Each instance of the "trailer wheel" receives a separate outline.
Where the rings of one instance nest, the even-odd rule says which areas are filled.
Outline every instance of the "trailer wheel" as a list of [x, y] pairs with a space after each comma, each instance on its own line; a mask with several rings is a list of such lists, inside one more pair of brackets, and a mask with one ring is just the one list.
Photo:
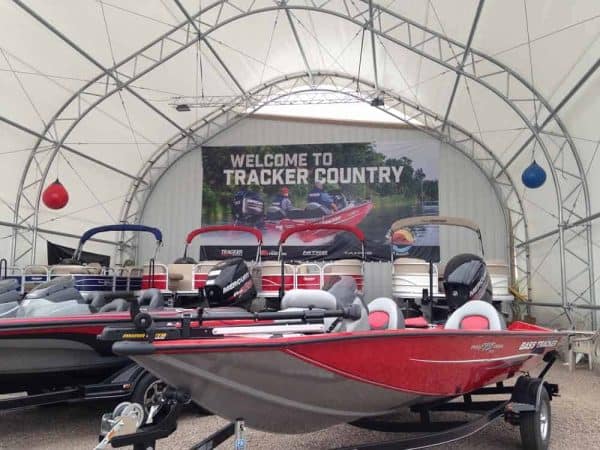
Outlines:
[[522, 444], [524, 450], [544, 450], [548, 449], [551, 435], [551, 409], [549, 396], [546, 388], [540, 385], [541, 393], [538, 404], [535, 412], [525, 412], [520, 414], [520, 432]]
[[[146, 416], [147, 416], [152, 406], [159, 404], [162, 397], [167, 387], [166, 383], [156, 377], [147, 371], [142, 376], [136, 384], [130, 400], [133, 402], [138, 403], [143, 407]], [[160, 416], [160, 410], [157, 415]]]

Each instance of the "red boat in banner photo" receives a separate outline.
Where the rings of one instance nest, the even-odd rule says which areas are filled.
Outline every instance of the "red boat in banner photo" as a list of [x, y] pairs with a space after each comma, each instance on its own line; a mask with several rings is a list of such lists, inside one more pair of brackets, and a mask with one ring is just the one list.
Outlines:
[[[286, 217], [279, 220], [265, 221], [265, 229], [272, 230], [283, 231], [304, 225], [313, 224], [326, 224], [339, 225], [358, 226], [373, 208], [373, 204], [370, 200], [359, 203], [349, 203], [343, 209], [315, 218], [303, 218], [296, 216], [297, 218]], [[298, 233], [298, 235], [303, 242], [310, 243], [317, 239], [335, 234], [336, 230], [318, 229]]]
[[[367, 243], [366, 252], [370, 259], [386, 260], [389, 254], [389, 243], [386, 239], [386, 224], [398, 218], [437, 213], [439, 159], [435, 149], [422, 149], [395, 143], [343, 143], [273, 146], [203, 147], [202, 224], [206, 226], [217, 225], [232, 225], [249, 226], [261, 230], [264, 239], [263, 256], [274, 259], [281, 233], [294, 227], [315, 224], [358, 226], [365, 234]], [[341, 244], [335, 230], [323, 229], [311, 230], [294, 235], [288, 248], [290, 257], [303, 256], [303, 248], [309, 246], [325, 253], [326, 259], [347, 258], [356, 251]], [[416, 235], [412, 248], [420, 254], [439, 255], [438, 233], [424, 232]], [[210, 245], [231, 248], [240, 248], [246, 240], [217, 240]], [[423, 205], [435, 205], [435, 211], [425, 210]]]

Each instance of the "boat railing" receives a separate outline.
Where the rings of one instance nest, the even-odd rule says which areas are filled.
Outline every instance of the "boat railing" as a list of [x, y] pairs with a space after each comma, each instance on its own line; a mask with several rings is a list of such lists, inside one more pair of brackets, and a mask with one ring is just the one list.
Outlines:
[[75, 288], [82, 292], [121, 292], [136, 291], [141, 289], [142, 272], [142, 268], [111, 267], [96, 265], [55, 265], [48, 268], [48, 279], [64, 276], [73, 276], [75, 283]]
[[[357, 285], [357, 291], [359, 294], [363, 292], [364, 280], [363, 265], [360, 260], [346, 259], [334, 261], [307, 262], [299, 264], [285, 263], [285, 289], [323, 289], [328, 287], [334, 283], [338, 277], [347, 276], [353, 277]], [[272, 298], [278, 297], [281, 284], [281, 263], [277, 261], [263, 261], [261, 278], [262, 282], [262, 287], [259, 292], [259, 297]]]
[[19, 291], [23, 294], [28, 293], [39, 285], [57, 277], [72, 276], [75, 281], [75, 288], [83, 292], [105, 291], [110, 292], [133, 291], [141, 289], [142, 267], [111, 267], [88, 265], [55, 265], [50, 267], [43, 265], [29, 265], [21, 268], [15, 266], [7, 267], [6, 278], [16, 279], [19, 284]]
[[146, 289], [155, 288], [160, 290], [164, 294], [172, 294], [172, 292], [169, 288], [169, 270], [167, 265], [151, 261], [150, 263], [144, 264], [142, 278], [141, 289]]

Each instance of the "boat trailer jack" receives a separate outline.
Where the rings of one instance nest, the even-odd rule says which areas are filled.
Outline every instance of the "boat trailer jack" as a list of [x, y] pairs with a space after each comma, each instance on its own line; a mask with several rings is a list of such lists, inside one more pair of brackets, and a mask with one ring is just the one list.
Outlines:
[[[125, 402], [118, 405], [113, 412], [104, 414], [102, 418], [100, 438], [100, 442], [94, 450], [103, 450], [110, 447], [116, 448], [133, 445], [133, 450], [156, 450], [156, 440], [168, 437], [176, 431], [178, 418], [185, 404], [190, 402], [189, 395], [175, 390], [168, 390], [164, 395], [160, 409], [152, 409], [144, 421], [144, 410], [140, 404]], [[233, 450], [247, 450], [245, 434], [246, 429], [244, 419], [237, 419], [209, 436], [200, 442], [192, 446], [190, 450], [211, 450], [222, 444], [231, 437], [235, 435]], [[167, 412], [157, 423], [152, 423], [158, 412]]]

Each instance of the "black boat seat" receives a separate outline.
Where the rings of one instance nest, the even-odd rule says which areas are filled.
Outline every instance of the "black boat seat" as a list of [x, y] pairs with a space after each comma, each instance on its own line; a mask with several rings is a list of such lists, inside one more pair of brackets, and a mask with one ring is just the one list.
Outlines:
[[100, 310], [107, 302], [107, 300], [104, 292], [102, 292], [98, 291], [91, 294], [89, 298], [89, 304], [92, 309], [96, 310]]
[[12, 302], [0, 303], [0, 318], [16, 317], [20, 304], [16, 301]]
[[129, 302], [121, 298], [117, 298], [106, 304], [100, 308], [99, 313], [112, 312], [123, 312], [129, 310]]
[[460, 329], [473, 330], [493, 330], [497, 331], [504, 330], [506, 326], [504, 319], [500, 313], [489, 303], [479, 300], [470, 300], [451, 314], [443, 328], [456, 330]]
[[21, 295], [18, 290], [19, 285], [17, 279], [6, 279], [0, 281], [0, 304], [16, 302], [21, 299]]
[[61, 276], [39, 285], [25, 296], [25, 299], [44, 299], [53, 302], [61, 302], [71, 300], [75, 300], [81, 303], [85, 303], [85, 302], [79, 291], [74, 286], [74, 280], [72, 276]]
[[151, 288], [152, 289], [147, 289], [141, 292], [138, 297], [138, 302], [141, 307], [146, 307], [149, 309], [158, 309], [164, 307], [164, 300], [162, 294], [159, 289]]
[[381, 297], [373, 300], [368, 304], [369, 316], [369, 325], [372, 330], [403, 329], [405, 326], [404, 316], [396, 303], [390, 298]]

